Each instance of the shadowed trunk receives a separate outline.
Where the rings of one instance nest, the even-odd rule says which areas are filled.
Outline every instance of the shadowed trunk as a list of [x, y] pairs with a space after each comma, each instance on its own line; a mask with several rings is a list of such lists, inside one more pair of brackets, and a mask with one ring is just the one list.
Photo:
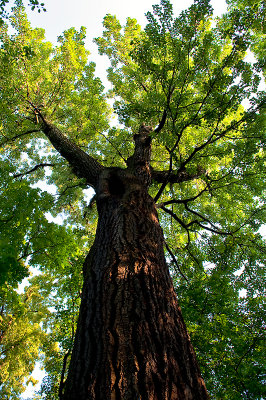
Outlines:
[[77, 175], [86, 179], [87, 183], [95, 188], [99, 220], [94, 244], [84, 263], [84, 282], [78, 323], [67, 380], [60, 383], [60, 398], [64, 400], [207, 400], [208, 395], [198, 367], [193, 349], [180, 311], [164, 256], [163, 246], [164, 242], [162, 230], [160, 226], [154, 201], [148, 194], [148, 189], [153, 179], [166, 185], [166, 178], [176, 183], [195, 178], [184, 171], [153, 171], [150, 166], [152, 128], [142, 125], [138, 134], [134, 135], [135, 147], [134, 153], [127, 161], [127, 168], [105, 168], [68, 139], [60, 130], [48, 122], [43, 118], [43, 131], [57, 150], [70, 164]]
[[159, 399], [164, 400], [208, 399], [207, 393], [199, 371], [195, 357], [177, 301], [164, 257], [163, 246], [163, 233], [158, 221], [155, 205], [142, 182], [126, 170], [109, 169], [102, 174], [97, 204], [99, 216], [98, 226], [94, 244], [84, 264], [84, 287], [76, 337], [63, 400], [109, 400]]

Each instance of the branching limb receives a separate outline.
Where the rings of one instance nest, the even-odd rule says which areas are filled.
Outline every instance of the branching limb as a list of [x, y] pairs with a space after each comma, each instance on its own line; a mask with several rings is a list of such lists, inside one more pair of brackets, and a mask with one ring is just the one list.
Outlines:
[[157, 182], [162, 184], [162, 185], [159, 190], [154, 199], [155, 202], [157, 202], [163, 192], [165, 188], [168, 183], [172, 184], [177, 183], [188, 181], [199, 178], [205, 171], [199, 169], [196, 174], [192, 174], [188, 173], [185, 169], [174, 172], [172, 170], [172, 155], [170, 158], [170, 163], [169, 170], [167, 171], [157, 171], [153, 169], [151, 169], [152, 175], [152, 179]]
[[176, 183], [180, 183], [186, 181], [188, 181], [199, 178], [205, 172], [201, 170], [194, 174], [192, 174], [188, 173], [185, 169], [176, 171], [161, 171], [155, 170], [151, 168], [152, 175], [152, 179], [156, 181], [158, 183], [165, 183], [165, 182], [167, 178], [167, 183], [172, 183], [170, 184]]
[[73, 169], [73, 171], [78, 177], [86, 179], [86, 183], [94, 187], [96, 187], [98, 181], [98, 177], [100, 173], [104, 168], [97, 160], [90, 156], [86, 153], [78, 146], [73, 142], [66, 137], [58, 128], [48, 121], [47, 121], [38, 108], [37, 109], [32, 103], [31, 105], [39, 117], [41, 129], [46, 136], [50, 141], [54, 147], [61, 155], [61, 156], [67, 160]]
[[190, 202], [192, 202], [202, 195], [208, 188], [209, 190], [209, 186], [208, 184], [205, 188], [196, 195], [190, 198], [184, 199], [175, 199], [164, 202], [159, 205], [160, 207], [172, 204], [186, 204]]
[[[223, 231], [218, 228], [209, 220], [205, 217], [193, 210], [187, 208], [187, 206], [185, 203], [185, 208], [201, 219], [201, 221], [197, 220], [193, 220], [187, 224], [182, 221], [175, 213], [164, 206], [159, 207], [170, 215], [186, 230], [188, 236], [188, 240], [190, 243], [190, 233], [189, 228], [196, 224], [202, 228], [216, 234], [218, 234], [226, 236], [232, 235], [232, 232], [229, 232]], [[211, 227], [202, 224], [203, 221], [209, 224]]]
[[189, 228], [188, 230], [189, 225], [185, 224], [174, 212], [163, 206], [161, 206], [161, 209], [171, 216], [174, 219], [186, 230], [188, 239], [188, 244], [189, 244], [191, 240], [190, 239], [190, 235]]
[[8, 138], [4, 135], [2, 134], [6, 139], [6, 141], [5, 141], [1, 143], [0, 142], [0, 147], [2, 147], [7, 144], [16, 140], [17, 139], [19, 139], [24, 136], [28, 135], [32, 133], [35, 133], [40, 132], [40, 129], [32, 129], [34, 130], [29, 130], [20, 134], [14, 136], [10, 138]]
[[166, 108], [163, 113], [162, 118], [158, 126], [158, 128], [157, 126], [154, 130], [154, 132], [159, 133], [161, 131], [165, 124], [167, 116], [167, 113]]
[[155, 204], [156, 203], [158, 199], [159, 199], [165, 188], [169, 180], [170, 175], [172, 171], [172, 156], [170, 156], [170, 161], [169, 170], [167, 174], [166, 176], [165, 174], [165, 178], [164, 181], [161, 186], [154, 199]]
[[246, 112], [243, 116], [242, 118], [237, 121], [233, 121], [232, 123], [219, 133], [217, 133], [219, 120], [218, 121], [214, 130], [210, 135], [208, 139], [200, 145], [195, 147], [191, 154], [189, 155], [187, 159], [182, 162], [180, 169], [184, 168], [195, 156], [197, 154], [209, 145], [214, 143], [223, 138], [227, 133], [236, 129], [242, 124], [247, 121], [251, 118], [253, 118], [253, 113], [257, 112], [258, 111], [264, 106], [264, 102], [262, 101], [256, 108], [251, 111], [253, 112]]
[[40, 163], [30, 170], [23, 173], [16, 174], [11, 177], [16, 178], [23, 176], [24, 176], [33, 172], [40, 168], [43, 168], [49, 166], [54, 166], [54, 164], [48, 163]]
[[103, 136], [106, 140], [115, 150], [118, 155], [122, 158], [125, 163], [126, 163], [126, 160], [120, 151], [117, 147], [118, 146], [115, 146], [109, 138], [101, 132], [98, 133]]
[[187, 278], [182, 272], [178, 263], [175, 256], [174, 255], [166, 241], [165, 242], [165, 246], [167, 250], [171, 257], [174, 264], [178, 270], [178, 271], [183, 278], [188, 282], [189, 282]]
[[[232, 232], [228, 232], [220, 230], [220, 229], [207, 218], [194, 210], [190, 209], [186, 203], [185, 205], [185, 209], [194, 215], [200, 218], [201, 220], [202, 221], [195, 220], [190, 222], [187, 226], [191, 225], [196, 224], [205, 229], [214, 233], [226, 236], [231, 235], [232, 235]], [[203, 221], [210, 225], [210, 227], [203, 225], [202, 224]]]
[[80, 184], [80, 183], [77, 184], [69, 186], [66, 186], [63, 191], [59, 193], [58, 198], [60, 198], [65, 195], [65, 193], [69, 190], [78, 188], [83, 187], [85, 187]]

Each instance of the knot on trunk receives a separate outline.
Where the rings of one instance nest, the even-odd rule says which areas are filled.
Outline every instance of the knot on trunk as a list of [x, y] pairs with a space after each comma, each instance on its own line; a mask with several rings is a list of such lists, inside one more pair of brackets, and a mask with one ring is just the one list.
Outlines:
[[139, 134], [144, 135], [150, 135], [150, 134], [153, 130], [152, 126], [148, 126], [143, 123], [143, 125], [142, 123], [139, 129]]
[[137, 178], [132, 174], [126, 170], [119, 168], [106, 168], [100, 176], [97, 191], [97, 200], [103, 200], [109, 198], [113, 198], [113, 199], [123, 201], [127, 198], [129, 193], [133, 191], [141, 190], [141, 185]]

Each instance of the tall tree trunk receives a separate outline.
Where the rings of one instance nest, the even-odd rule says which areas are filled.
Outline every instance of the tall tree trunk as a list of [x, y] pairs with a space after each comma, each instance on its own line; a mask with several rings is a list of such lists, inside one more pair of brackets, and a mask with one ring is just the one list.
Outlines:
[[127, 170], [107, 169], [101, 175], [97, 196], [97, 203], [99, 218], [95, 242], [84, 264], [84, 286], [76, 336], [67, 380], [65, 386], [63, 400], [170, 400], [207, 399], [208, 395], [197, 364], [176, 297], [164, 256], [163, 245], [164, 240], [153, 199], [148, 195], [147, 186], [142, 181]]

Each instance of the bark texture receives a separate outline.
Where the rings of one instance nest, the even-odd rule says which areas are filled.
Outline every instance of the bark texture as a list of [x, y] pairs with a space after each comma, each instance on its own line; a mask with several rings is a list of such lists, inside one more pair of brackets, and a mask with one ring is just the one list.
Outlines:
[[92, 187], [96, 187], [98, 180], [99, 175], [103, 169], [102, 165], [97, 162], [94, 158], [90, 156], [86, 153], [73, 142], [68, 139], [56, 126], [47, 121], [42, 116], [42, 129], [47, 138], [48, 138], [54, 147], [60, 154], [64, 158], [67, 160], [72, 167], [74, 172], [77, 176], [81, 178], [85, 178], [87, 183]]
[[[154, 201], [148, 194], [148, 188], [155, 173], [150, 169], [151, 139], [151, 127], [141, 126], [139, 134], [134, 136], [135, 144], [134, 154], [128, 159], [126, 169], [112, 168], [104, 168], [65, 137], [57, 128], [45, 121], [43, 131], [62, 156], [67, 159], [78, 175], [86, 178], [87, 182], [95, 187], [99, 220], [94, 244], [84, 263], [84, 281], [80, 311], [74, 345], [66, 383], [60, 385], [60, 397], [64, 400], [206, 400], [208, 396], [180, 310], [165, 260], [163, 247], [164, 241]], [[166, 178], [157, 174], [158, 180]]]
[[163, 236], [153, 199], [148, 195], [145, 185], [128, 171], [110, 169], [102, 173], [98, 204], [99, 219], [95, 242], [86, 260], [84, 267], [84, 287], [77, 332], [65, 391], [64, 400], [109, 400], [126, 400], [143, 399], [147, 400], [208, 399], [207, 394], [176, 298], [165, 260], [163, 249]]

